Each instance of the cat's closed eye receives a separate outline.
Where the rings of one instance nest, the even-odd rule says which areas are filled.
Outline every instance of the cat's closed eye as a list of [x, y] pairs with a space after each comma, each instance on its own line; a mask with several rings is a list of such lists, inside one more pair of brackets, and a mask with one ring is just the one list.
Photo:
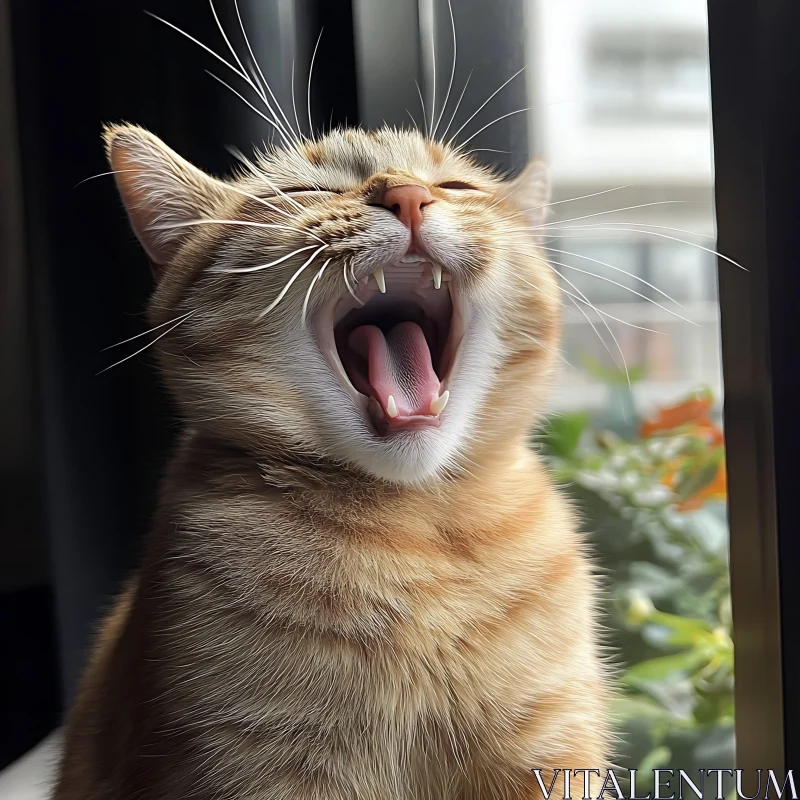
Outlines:
[[[280, 194], [289, 195], [293, 194], [314, 193], [324, 193], [343, 194], [342, 190], [332, 189], [326, 189], [319, 187], [297, 186], [291, 186], [293, 187], [281, 188], [278, 190]], [[269, 193], [271, 194], [262, 196], [262, 199], [266, 199], [269, 197], [274, 197], [275, 193]]]
[[467, 190], [474, 191], [479, 191], [478, 188], [468, 183], [460, 181], [450, 181], [438, 184], [438, 188], [450, 190], [459, 190], [463, 191]]

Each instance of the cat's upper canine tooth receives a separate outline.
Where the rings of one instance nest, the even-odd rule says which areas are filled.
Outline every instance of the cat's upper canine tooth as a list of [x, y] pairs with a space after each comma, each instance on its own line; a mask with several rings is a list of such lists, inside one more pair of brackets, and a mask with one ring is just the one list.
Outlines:
[[390, 418], [396, 418], [399, 414], [395, 399], [392, 395], [389, 395], [387, 401], [387, 413]]
[[440, 289], [442, 281], [442, 269], [441, 265], [434, 263], [431, 264], [431, 269], [433, 280], [434, 285], [436, 289]]
[[373, 274], [376, 280], [376, 282], [381, 293], [386, 293], [386, 284], [384, 272], [383, 267], [379, 267], [374, 270]]
[[447, 390], [432, 401], [430, 407], [431, 415], [438, 416], [443, 411], [448, 402], [450, 394], [449, 390]]

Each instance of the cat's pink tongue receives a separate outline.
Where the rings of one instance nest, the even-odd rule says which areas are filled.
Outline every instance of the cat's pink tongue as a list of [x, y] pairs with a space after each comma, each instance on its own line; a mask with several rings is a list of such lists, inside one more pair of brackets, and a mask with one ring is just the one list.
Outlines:
[[408, 321], [399, 324], [390, 330], [387, 337], [377, 326], [367, 325], [358, 327], [350, 334], [349, 343], [353, 350], [368, 361], [368, 381], [377, 399], [389, 418], [423, 415], [431, 415], [431, 402], [439, 397], [440, 382], [432, 366], [430, 349], [421, 327], [415, 322]]

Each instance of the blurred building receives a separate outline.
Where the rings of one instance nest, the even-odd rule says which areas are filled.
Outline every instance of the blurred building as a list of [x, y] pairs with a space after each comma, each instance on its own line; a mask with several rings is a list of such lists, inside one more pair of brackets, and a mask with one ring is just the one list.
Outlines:
[[[644, 366], [645, 377], [634, 390], [641, 407], [677, 396], [701, 385], [710, 385], [719, 397], [721, 388], [716, 259], [711, 253], [667, 238], [675, 237], [714, 249], [713, 170], [705, 0], [528, 0], [528, 89], [532, 111], [531, 152], [544, 156], [550, 164], [556, 202], [623, 187], [605, 194], [555, 206], [550, 221], [562, 227], [548, 243], [548, 255], [565, 278], [564, 287], [577, 297], [566, 302], [562, 378], [553, 403], [557, 408], [596, 407], [605, 402], [607, 390], [586, 366], [590, 360], [607, 367], [622, 363], [609, 329], [617, 340], [629, 367]], [[611, 213], [602, 212], [651, 203], [661, 204]], [[601, 313], [581, 301], [582, 293]], [[647, 283], [674, 298], [674, 304]], [[653, 329], [654, 334], [631, 326]]]

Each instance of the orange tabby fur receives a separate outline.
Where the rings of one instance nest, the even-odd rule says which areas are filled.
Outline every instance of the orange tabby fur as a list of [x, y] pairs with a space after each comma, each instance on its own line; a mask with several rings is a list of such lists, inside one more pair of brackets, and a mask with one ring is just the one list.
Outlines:
[[[113, 169], [132, 170], [117, 177], [136, 229], [149, 251], [167, 261], [149, 312], [153, 326], [196, 311], [156, 345], [162, 372], [186, 419], [186, 431], [165, 480], [157, 516], [138, 573], [105, 623], [70, 717], [56, 800], [234, 800], [520, 800], [542, 796], [531, 768], [541, 768], [547, 784], [554, 769], [605, 769], [609, 751], [608, 682], [597, 648], [596, 583], [573, 513], [526, 442], [552, 376], [560, 309], [556, 282], [514, 215], [543, 205], [541, 170], [534, 165], [515, 182], [504, 182], [459, 153], [411, 133], [346, 131], [261, 160], [257, 169], [228, 184], [201, 175], [142, 129], [120, 125], [105, 134]], [[448, 459], [420, 450], [418, 476], [385, 477], [398, 459], [370, 468], [348, 456], [329, 427], [344, 398], [330, 409], [300, 388], [283, 337], [296, 320], [311, 276], [302, 276], [273, 315], [252, 323], [302, 262], [301, 255], [273, 269], [241, 276], [212, 274], [215, 263], [255, 264], [308, 242], [290, 232], [209, 224], [148, 241], [153, 220], [180, 215], [182, 201], [192, 204], [190, 217], [282, 223], [285, 218], [242, 194], [270, 195], [269, 185], [295, 186], [299, 175], [349, 155], [371, 159], [369, 175], [338, 176], [340, 195], [299, 198], [302, 213], [280, 197], [269, 200], [328, 242], [337, 263], [353, 256], [355, 238], [377, 218], [369, 194], [392, 182], [422, 182], [436, 198], [430, 212], [457, 231], [459, 260], [446, 264], [475, 304], [484, 303], [497, 326], [497, 365], [463, 436], [444, 426]], [[345, 292], [341, 268], [323, 274], [312, 307]], [[459, 179], [480, 188], [466, 197], [435, 188], [441, 181]], [[313, 172], [318, 185], [332, 176]]]

